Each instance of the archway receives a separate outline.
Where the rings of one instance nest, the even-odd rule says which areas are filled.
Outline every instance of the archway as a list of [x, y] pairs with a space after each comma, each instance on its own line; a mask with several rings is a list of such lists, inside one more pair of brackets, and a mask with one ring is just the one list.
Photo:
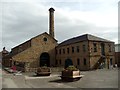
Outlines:
[[68, 66], [73, 65], [73, 63], [71, 59], [66, 59], [65, 62], [65, 68], [70, 67]]
[[43, 66], [48, 66], [49, 68], [50, 64], [50, 57], [48, 53], [45, 52], [41, 54], [40, 59], [40, 65], [39, 63], [40, 67]]

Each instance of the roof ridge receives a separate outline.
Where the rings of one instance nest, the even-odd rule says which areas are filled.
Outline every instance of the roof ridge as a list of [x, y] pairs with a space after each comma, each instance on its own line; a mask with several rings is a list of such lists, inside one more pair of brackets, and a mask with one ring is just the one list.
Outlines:
[[109, 42], [114, 42], [100, 37], [99, 37], [89, 34], [82, 34], [84, 35], [77, 36], [66, 40], [60, 43], [59, 46], [68, 45], [69, 44], [78, 42], [87, 40], [96, 41]]

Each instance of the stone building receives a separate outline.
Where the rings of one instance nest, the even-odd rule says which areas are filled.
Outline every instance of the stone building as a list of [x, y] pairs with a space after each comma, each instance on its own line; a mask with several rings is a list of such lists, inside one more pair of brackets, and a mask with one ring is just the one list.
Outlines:
[[54, 31], [54, 11], [56, 11], [52, 8], [50, 8], [49, 11], [49, 34], [46, 32], [43, 33], [35, 37], [34, 37], [27, 41], [11, 49], [12, 63], [13, 66], [14, 64], [17, 68], [18, 69], [25, 71], [35, 71], [37, 67], [40, 67], [45, 65], [51, 67], [51, 66], [60, 67], [64, 67], [65, 63], [65, 62], [67, 59], [71, 59], [74, 65], [80, 69], [81, 70], [87, 70], [99, 68], [100, 65], [103, 64], [110, 62], [110, 64], [114, 64], [115, 63], [114, 56], [114, 42], [107, 40], [91, 35], [87, 34], [73, 38], [67, 40], [62, 42], [63, 43], [58, 44], [56, 39], [53, 37], [55, 36]]
[[115, 62], [119, 68], [120, 66], [120, 44], [116, 44], [115, 47]]
[[73, 65], [74, 65], [81, 70], [87, 70], [100, 68], [99, 66], [102, 64], [104, 64], [104, 67], [107, 62], [108, 59], [109, 64], [113, 65], [115, 64], [114, 51], [114, 42], [107, 40], [91, 35], [87, 34], [86, 34], [81, 36], [80, 36], [69, 39], [65, 41], [64, 41], [57, 46], [56, 49], [56, 65], [59, 66], [65, 66], [65, 60], [67, 60], [67, 58], [71, 59], [73, 63]]
[[33, 38], [32, 38], [26, 42], [14, 48], [12, 48], [12, 52], [13, 58], [12, 56], [13, 61], [13, 65], [15, 65], [19, 67], [19, 66], [23, 66], [21, 67], [25, 68], [26, 71], [30, 71], [32, 69], [36, 69], [37, 67], [44, 66], [46, 64], [48, 66], [52, 66], [54, 64], [55, 58], [55, 48], [57, 45], [57, 40], [56, 40], [50, 35], [45, 32], [45, 33], [39, 35]]
[[10, 54], [10, 52], [9, 52], [4, 48], [6, 47], [4, 47], [1, 53], [2, 59], [2, 65], [6, 67], [11, 67], [12, 65], [12, 60], [11, 62], [12, 58]]

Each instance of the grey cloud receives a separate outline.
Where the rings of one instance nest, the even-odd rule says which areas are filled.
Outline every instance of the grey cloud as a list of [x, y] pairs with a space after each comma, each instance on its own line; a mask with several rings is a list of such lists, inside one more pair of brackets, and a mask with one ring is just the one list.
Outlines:
[[[3, 14], [2, 15], [2, 27], [3, 33], [2, 31], [3, 36], [2, 38], [3, 42], [3, 46], [7, 47], [7, 49], [13, 48], [13, 47], [22, 43], [27, 40], [44, 32], [48, 32], [49, 28], [48, 21], [49, 23], [48, 18], [49, 14], [48, 13], [48, 6], [41, 5], [41, 3], [37, 3], [37, 5], [30, 4], [24, 3], [11, 3], [13, 4], [7, 3], [9, 4], [5, 4], [3, 8], [4, 10]], [[66, 16], [62, 15], [62, 13], [59, 13], [55, 11], [55, 33], [56, 39], [60, 42], [66, 40], [66, 39], [81, 35], [87, 33], [94, 34], [92, 35], [97, 35], [101, 37], [103, 37], [107, 39], [114, 40], [116, 37], [117, 33], [116, 28], [98, 27], [94, 25], [81, 20], [77, 20], [71, 19]], [[115, 30], [115, 32], [103, 32], [107, 30]], [[64, 14], [64, 9], [63, 12]]]

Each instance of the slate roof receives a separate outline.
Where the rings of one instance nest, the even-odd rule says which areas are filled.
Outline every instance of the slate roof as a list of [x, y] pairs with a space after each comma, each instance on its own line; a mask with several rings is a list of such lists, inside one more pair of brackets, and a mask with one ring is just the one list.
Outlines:
[[108, 42], [114, 42], [109, 40], [108, 40], [98, 37], [88, 34], [85, 34], [80, 36], [74, 37], [64, 41], [58, 45], [59, 46], [57, 47], [62, 46], [74, 43], [84, 41], [90, 40], [91, 41], [95, 41]]

